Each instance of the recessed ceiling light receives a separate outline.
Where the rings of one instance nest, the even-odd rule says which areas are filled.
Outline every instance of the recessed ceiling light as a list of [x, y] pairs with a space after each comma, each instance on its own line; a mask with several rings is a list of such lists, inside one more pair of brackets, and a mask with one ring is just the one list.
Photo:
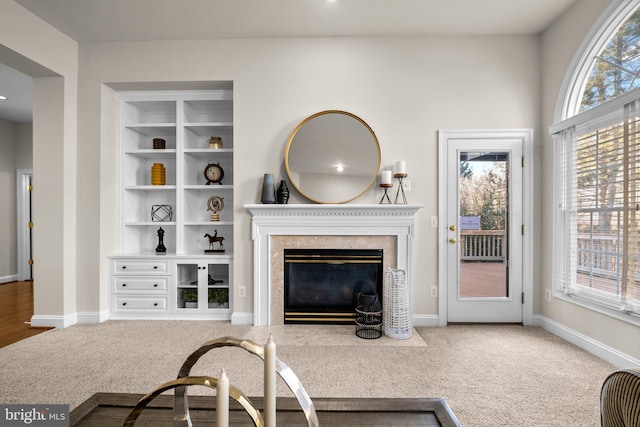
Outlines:
[[8, 99], [6, 96], [0, 95], [0, 100], [4, 100]]

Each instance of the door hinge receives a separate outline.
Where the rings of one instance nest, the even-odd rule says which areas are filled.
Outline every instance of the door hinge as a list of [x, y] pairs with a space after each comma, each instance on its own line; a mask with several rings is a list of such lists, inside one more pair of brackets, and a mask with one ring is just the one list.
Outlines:
[[521, 294], [521, 303], [524, 304], [525, 302], [525, 295], [523, 291]]
[[28, 265], [32, 265], [34, 264], [34, 260], [33, 259], [29, 259], [28, 261]]
[[521, 227], [521, 235], [525, 236], [523, 235], [525, 235], [525, 228], [524, 223]]
[[524, 169], [525, 165], [525, 159], [524, 154], [521, 158], [521, 165]]
[[28, 190], [31, 191], [33, 190], [33, 185], [31, 184], [28, 185]]
[[28, 224], [28, 228], [33, 228], [33, 222], [29, 222]]

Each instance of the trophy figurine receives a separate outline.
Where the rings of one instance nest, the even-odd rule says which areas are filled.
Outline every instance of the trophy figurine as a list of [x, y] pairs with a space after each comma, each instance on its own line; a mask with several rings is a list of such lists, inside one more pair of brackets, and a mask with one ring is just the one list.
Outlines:
[[[209, 242], [209, 248], [204, 251], [206, 253], [225, 253], [223, 246], [224, 236], [218, 236], [218, 232], [217, 228], [214, 232], [214, 235], [206, 234], [203, 236], [208, 238]], [[218, 249], [214, 249], [214, 245], [217, 241], [218, 245]]]
[[224, 201], [222, 197], [217, 196], [213, 196], [209, 198], [208, 203], [207, 202], [208, 207], [207, 211], [213, 212], [210, 217], [210, 222], [216, 222], [220, 221], [220, 217], [219, 213], [224, 207]]

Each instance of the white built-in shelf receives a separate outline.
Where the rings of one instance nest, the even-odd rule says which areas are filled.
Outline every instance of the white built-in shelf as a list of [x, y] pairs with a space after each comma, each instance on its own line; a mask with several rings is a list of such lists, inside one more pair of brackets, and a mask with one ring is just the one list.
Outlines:
[[177, 187], [175, 186], [177, 185], [133, 185], [129, 186], [125, 186], [124, 189], [127, 190], [134, 190], [155, 191], [175, 191]]
[[213, 155], [222, 155], [226, 154], [230, 155], [233, 153], [233, 149], [229, 148], [216, 149], [202, 148], [185, 148], [184, 151], [186, 153], [210, 154]]
[[[125, 270], [113, 270], [110, 280], [110, 313], [113, 318], [164, 318], [229, 320], [232, 312], [233, 284], [233, 92], [231, 82], [225, 82], [226, 89], [202, 91], [170, 91], [124, 92], [119, 94], [121, 102], [120, 135], [120, 160], [118, 252], [111, 256], [112, 264], [118, 263], [130, 267]], [[223, 185], [205, 185], [204, 168], [211, 162], [219, 163], [224, 170]], [[219, 213], [221, 221], [211, 222], [207, 202], [211, 196], [223, 197], [226, 208]], [[171, 221], [152, 221], [151, 212], [154, 205], [170, 205], [173, 217]], [[212, 289], [229, 289], [227, 307], [207, 303]], [[213, 235], [216, 231], [223, 240], [224, 253], [204, 253], [210, 246], [205, 234]], [[151, 185], [153, 163], [162, 163], [165, 167], [166, 185]], [[186, 307], [182, 289], [198, 289], [198, 307]], [[164, 231], [164, 244], [167, 250], [165, 254], [155, 254], [160, 226]], [[208, 142], [212, 136], [222, 137], [223, 149], [211, 149]], [[165, 139], [165, 149], [153, 149], [155, 137]], [[143, 283], [140, 287], [123, 286], [131, 280]], [[208, 275], [223, 281], [209, 286]], [[216, 241], [214, 249], [220, 248]]]
[[229, 226], [233, 225], [233, 221], [185, 221], [183, 224], [186, 226], [208, 226], [212, 227], [219, 226]]
[[209, 185], [203, 184], [199, 184], [195, 185], [187, 185], [183, 186], [184, 190], [212, 190], [210, 191], [219, 190], [231, 190], [233, 189], [233, 185], [221, 185], [213, 184]]
[[176, 156], [176, 149], [138, 149], [124, 151], [126, 155], [138, 156], [147, 159], [174, 159]]
[[157, 221], [125, 221], [124, 224], [125, 226], [142, 227], [147, 226], [164, 227], [168, 227], [175, 226], [177, 222], [173, 221], [167, 221], [163, 222]]

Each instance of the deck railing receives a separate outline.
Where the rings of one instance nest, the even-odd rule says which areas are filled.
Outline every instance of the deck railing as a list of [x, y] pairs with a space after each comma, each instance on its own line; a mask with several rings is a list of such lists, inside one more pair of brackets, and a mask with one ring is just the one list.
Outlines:
[[[583, 233], [577, 235], [577, 270], [581, 273], [586, 273], [608, 278], [615, 279], [619, 277], [621, 268], [621, 238], [616, 234], [605, 234], [591, 235]], [[470, 261], [496, 261], [506, 259], [506, 253], [505, 234], [504, 230], [461, 230], [460, 237], [461, 260]], [[640, 276], [640, 268], [637, 274]]]
[[460, 235], [460, 240], [461, 260], [466, 261], [502, 261], [506, 259], [505, 230], [461, 230]]
[[619, 236], [615, 234], [598, 234], [591, 235], [584, 233], [577, 235], [577, 268], [578, 272], [592, 274], [601, 277], [607, 277], [615, 280], [619, 277], [621, 266], [621, 242]]

